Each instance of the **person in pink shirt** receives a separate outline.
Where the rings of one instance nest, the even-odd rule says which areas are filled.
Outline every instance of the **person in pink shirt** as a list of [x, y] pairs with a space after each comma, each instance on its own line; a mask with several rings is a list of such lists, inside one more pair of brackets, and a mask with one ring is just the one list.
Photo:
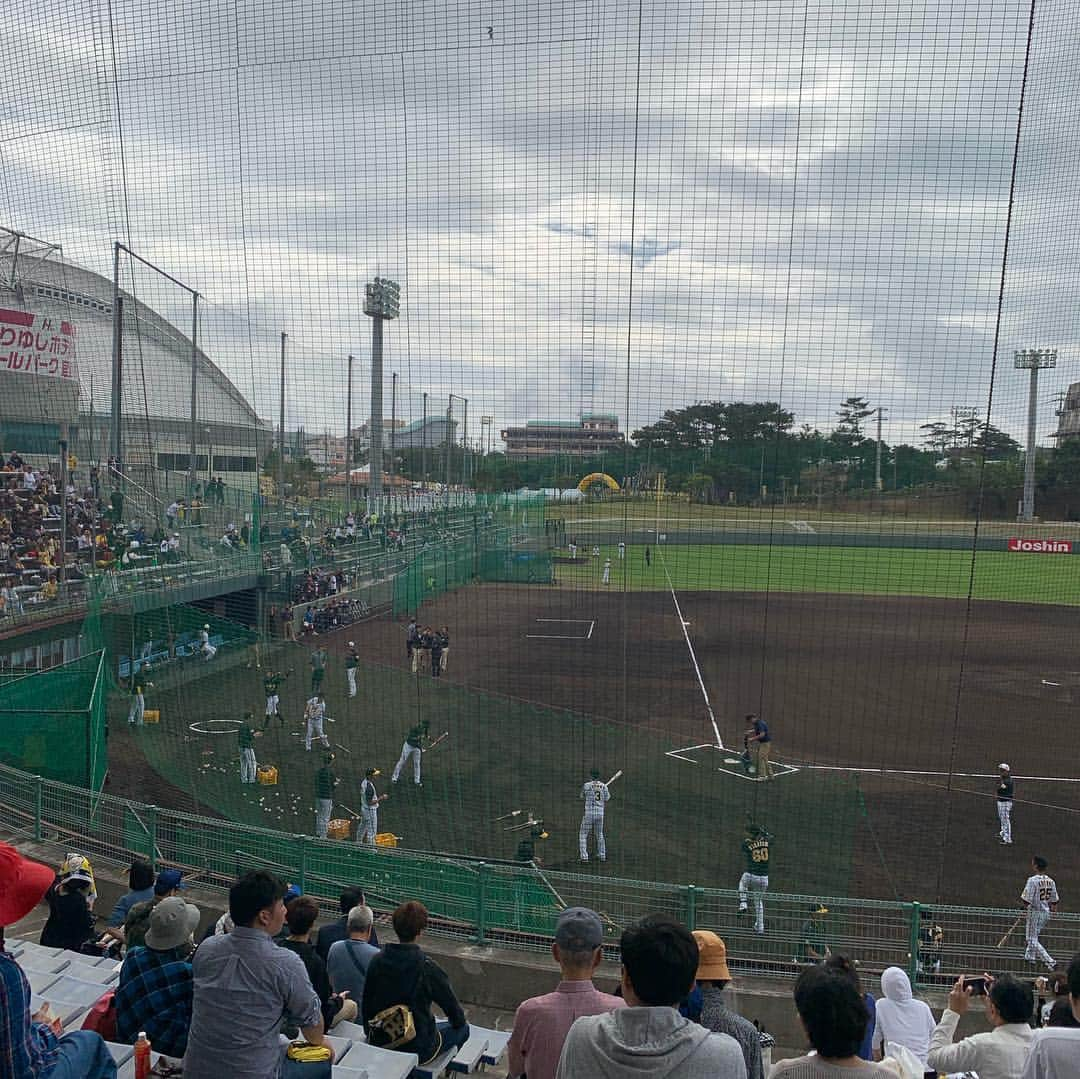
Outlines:
[[623, 999], [598, 991], [591, 979], [602, 958], [603, 926], [598, 914], [586, 908], [574, 907], [563, 910], [557, 922], [552, 954], [561, 969], [561, 980], [554, 992], [526, 1000], [518, 1007], [509, 1044], [509, 1073], [510, 1077], [527, 1075], [528, 1079], [554, 1079], [564, 1042], [570, 1028], [579, 1017], [606, 1013], [626, 1006]]

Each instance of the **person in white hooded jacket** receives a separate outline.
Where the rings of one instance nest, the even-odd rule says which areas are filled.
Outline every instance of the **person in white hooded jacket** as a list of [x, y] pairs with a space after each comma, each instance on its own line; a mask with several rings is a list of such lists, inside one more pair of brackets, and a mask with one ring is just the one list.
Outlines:
[[622, 962], [621, 991], [628, 1006], [612, 1012], [578, 1019], [568, 1033], [557, 1068], [557, 1079], [747, 1079], [744, 1059], [738, 1043], [728, 1035], [711, 1032], [678, 1014], [678, 1005], [690, 991], [695, 979], [699, 958], [698, 945], [686, 927], [662, 914], [647, 916], [624, 930], [620, 943]]
[[872, 1043], [876, 1058], [881, 1059], [888, 1054], [888, 1043], [898, 1044], [907, 1048], [925, 1065], [932, 1034], [936, 1025], [932, 1011], [925, 1002], [914, 998], [908, 975], [899, 967], [893, 966], [886, 969], [881, 976], [882, 999], [876, 1001], [876, 1023]]

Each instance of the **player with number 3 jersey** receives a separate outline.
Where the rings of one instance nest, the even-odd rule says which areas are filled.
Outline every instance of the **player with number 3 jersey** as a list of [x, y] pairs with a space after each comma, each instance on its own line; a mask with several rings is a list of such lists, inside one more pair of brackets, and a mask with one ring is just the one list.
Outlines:
[[598, 861], [606, 861], [606, 847], [603, 829], [605, 806], [610, 797], [610, 791], [608, 785], [600, 780], [600, 771], [594, 768], [591, 772], [591, 779], [582, 786], [581, 796], [584, 802], [584, 810], [579, 833], [579, 853], [581, 861], [589, 861], [588, 840], [591, 831], [594, 835]]

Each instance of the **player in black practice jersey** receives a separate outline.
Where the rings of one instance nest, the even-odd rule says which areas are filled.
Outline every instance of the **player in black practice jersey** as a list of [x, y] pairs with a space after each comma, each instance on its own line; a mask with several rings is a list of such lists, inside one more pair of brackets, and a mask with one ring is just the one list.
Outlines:
[[1006, 763], [1000, 763], [999, 768], [999, 780], [996, 792], [998, 817], [1000, 826], [999, 835], [999, 841], [1003, 844], [1012, 845], [1011, 816], [1014, 797], [1014, 781], [1011, 775], [1010, 766]]

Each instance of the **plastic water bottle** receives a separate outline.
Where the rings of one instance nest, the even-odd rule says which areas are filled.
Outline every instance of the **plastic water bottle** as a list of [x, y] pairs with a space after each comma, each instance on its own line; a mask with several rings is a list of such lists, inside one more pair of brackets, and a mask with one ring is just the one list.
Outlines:
[[135, 1079], [149, 1079], [151, 1068], [151, 1044], [145, 1032], [140, 1032], [134, 1046]]

